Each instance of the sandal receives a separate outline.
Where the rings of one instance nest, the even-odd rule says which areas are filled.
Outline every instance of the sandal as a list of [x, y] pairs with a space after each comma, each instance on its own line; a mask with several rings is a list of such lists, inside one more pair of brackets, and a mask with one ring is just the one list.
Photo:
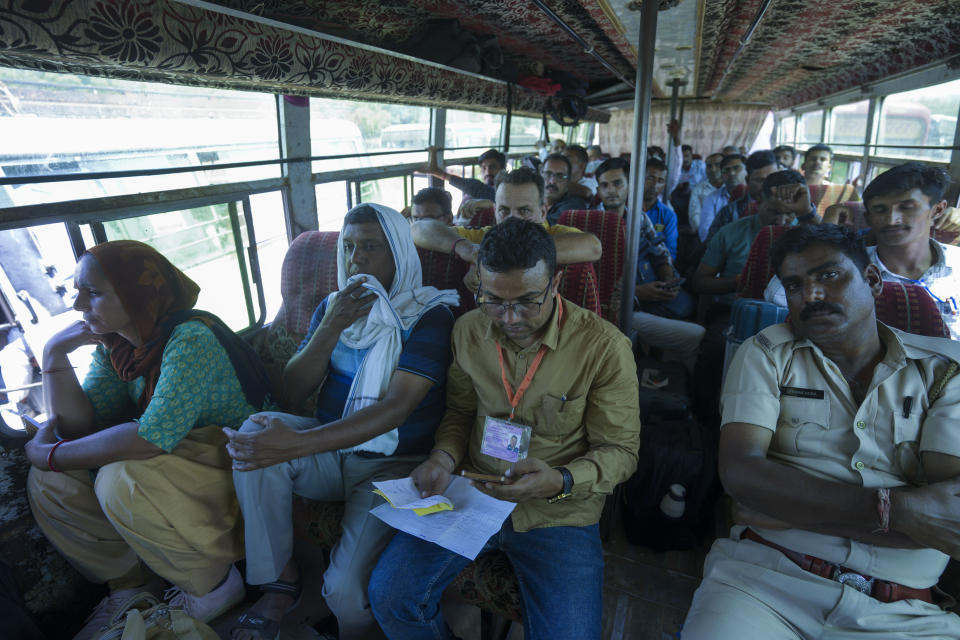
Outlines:
[[280, 633], [280, 623], [269, 619], [251, 612], [245, 612], [238, 617], [235, 621], [229, 632], [229, 637], [233, 637], [234, 631], [239, 630], [244, 630], [253, 631], [259, 633], [262, 640], [278, 640]]

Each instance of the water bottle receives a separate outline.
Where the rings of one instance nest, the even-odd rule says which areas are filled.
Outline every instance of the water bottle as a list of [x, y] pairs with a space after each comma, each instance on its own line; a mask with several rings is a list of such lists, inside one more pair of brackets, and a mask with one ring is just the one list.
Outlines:
[[669, 491], [665, 494], [660, 503], [660, 509], [667, 518], [674, 519], [678, 519], [683, 515], [685, 508], [685, 500], [686, 490], [684, 486], [679, 484], [673, 484], [669, 486]]

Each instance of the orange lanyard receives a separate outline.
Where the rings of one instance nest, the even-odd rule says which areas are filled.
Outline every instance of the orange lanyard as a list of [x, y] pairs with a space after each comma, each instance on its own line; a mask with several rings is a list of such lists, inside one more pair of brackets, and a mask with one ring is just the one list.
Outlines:
[[[515, 411], [520, 401], [532, 382], [532, 380], [540, 365], [547, 350], [547, 346], [543, 343], [537, 353], [528, 371], [517, 390], [513, 392], [506, 373], [502, 348], [499, 342], [495, 340], [501, 372], [501, 378], [508, 401], [511, 407], [510, 420], [514, 418]], [[562, 304], [558, 297], [557, 302], [559, 306], [558, 311], [558, 326], [560, 325], [563, 314], [563, 309]]]

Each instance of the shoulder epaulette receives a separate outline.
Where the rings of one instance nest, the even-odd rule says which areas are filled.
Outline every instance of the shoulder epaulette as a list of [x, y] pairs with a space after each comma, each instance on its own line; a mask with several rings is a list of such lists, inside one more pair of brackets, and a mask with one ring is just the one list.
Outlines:
[[756, 342], [763, 348], [768, 351], [777, 346], [797, 340], [790, 325], [786, 323], [782, 323], [767, 327], [760, 331], [755, 337]]

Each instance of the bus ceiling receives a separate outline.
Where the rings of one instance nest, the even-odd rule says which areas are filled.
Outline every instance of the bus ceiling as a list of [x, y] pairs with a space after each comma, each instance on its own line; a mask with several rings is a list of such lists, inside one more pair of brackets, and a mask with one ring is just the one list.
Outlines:
[[[609, 108], [633, 100], [641, 3], [636, 0], [440, 0], [436, 2], [361, 0], [330, 2], [319, 0], [159, 0], [155, 2], [80, 0], [72, 2], [15, 3], [4, 11], [0, 40], [0, 66], [297, 95], [359, 99], [504, 113], [509, 95], [513, 114], [538, 117], [550, 103], [543, 92], [558, 84], [572, 94], [582, 93], [589, 108], [581, 119], [606, 123]], [[680, 98], [758, 104], [782, 110], [960, 55], [960, 15], [951, 0], [873, 0], [660, 0], [654, 67], [653, 99], [667, 99], [675, 84]], [[507, 82], [521, 85], [508, 93]]]

